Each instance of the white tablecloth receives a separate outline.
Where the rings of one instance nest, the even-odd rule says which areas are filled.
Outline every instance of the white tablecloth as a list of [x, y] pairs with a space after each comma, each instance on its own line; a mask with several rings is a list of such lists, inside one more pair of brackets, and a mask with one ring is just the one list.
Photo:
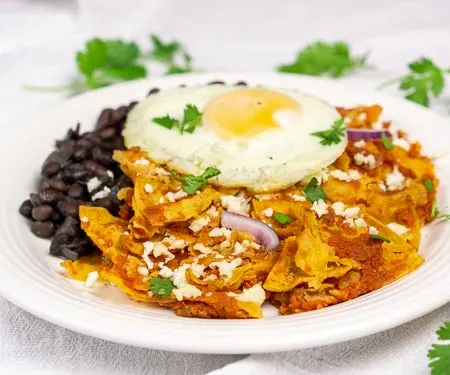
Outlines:
[[[41, 94], [25, 92], [20, 87], [22, 83], [48, 85], [66, 84], [76, 73], [73, 59], [75, 50], [89, 37], [95, 35], [136, 39], [148, 45], [148, 33], [155, 33], [166, 39], [179, 39], [187, 45], [194, 58], [196, 66], [211, 71], [270, 71], [279, 63], [290, 61], [299, 47], [316, 39], [345, 40], [359, 53], [370, 50], [370, 62], [377, 68], [355, 74], [359, 78], [365, 78], [368, 87], [403, 72], [408, 61], [421, 55], [431, 56], [439, 63], [448, 67], [450, 63], [450, 3], [443, 0], [387, 0], [369, 1], [231, 0], [223, 1], [201, 0], [27, 0], [0, 0], [0, 131], [6, 131], [34, 112], [53, 105], [63, 98], [63, 94]], [[110, 343], [65, 330], [28, 314], [0, 297], [0, 374], [109, 374], [205, 374], [216, 369], [215, 374], [334, 374], [428, 374], [426, 351], [435, 337], [434, 332], [443, 321], [450, 319], [450, 305], [401, 327], [369, 337], [338, 345], [287, 353], [244, 356], [195, 355], [146, 350]], [[450, 96], [446, 94], [434, 103], [432, 108], [446, 115], [450, 113]]]

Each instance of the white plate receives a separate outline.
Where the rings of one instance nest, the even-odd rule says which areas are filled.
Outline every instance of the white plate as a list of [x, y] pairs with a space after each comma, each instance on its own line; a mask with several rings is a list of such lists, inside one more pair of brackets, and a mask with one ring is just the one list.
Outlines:
[[[35, 237], [29, 231], [27, 221], [17, 213], [18, 206], [34, 188], [42, 162], [53, 146], [55, 139], [63, 136], [68, 129], [80, 121], [84, 130], [89, 129], [101, 108], [112, 107], [142, 98], [151, 87], [167, 88], [181, 84], [196, 84], [218, 79], [233, 82], [243, 79], [252, 84], [260, 84], [299, 89], [322, 97], [336, 105], [349, 105], [381, 103], [384, 108], [383, 118], [390, 119], [423, 143], [425, 152], [435, 154], [449, 151], [450, 121], [428, 110], [387, 94], [344, 86], [329, 80], [298, 76], [274, 74], [225, 74], [184, 75], [127, 83], [77, 96], [30, 120], [3, 142], [0, 153], [3, 164], [0, 188], [1, 206], [0, 229], [0, 294], [31, 313], [62, 326], [82, 333], [121, 343], [166, 350], [207, 353], [247, 353], [290, 350], [329, 344], [352, 339], [388, 329], [423, 315], [450, 301], [450, 224], [433, 224], [424, 228], [421, 252], [426, 261], [420, 268], [395, 283], [351, 301], [317, 311], [287, 316], [278, 316], [273, 308], [265, 308], [265, 318], [260, 320], [204, 320], [176, 317], [170, 311], [131, 302], [116, 289], [97, 286], [91, 291], [65, 277], [58, 265], [58, 261], [47, 254], [49, 242]], [[445, 158], [438, 162], [438, 175], [442, 181], [438, 196], [441, 207], [449, 203], [450, 165]]]

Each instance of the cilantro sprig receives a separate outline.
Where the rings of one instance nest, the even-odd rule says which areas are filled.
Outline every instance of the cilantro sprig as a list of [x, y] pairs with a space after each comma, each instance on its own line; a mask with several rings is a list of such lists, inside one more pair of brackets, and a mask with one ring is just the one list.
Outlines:
[[221, 173], [220, 170], [214, 167], [208, 167], [202, 174], [198, 176], [192, 175], [187, 175], [181, 176], [173, 171], [169, 171], [173, 177], [181, 182], [183, 191], [189, 195], [193, 195], [206, 184], [208, 179], [217, 176]]
[[428, 358], [430, 358], [429, 366], [431, 370], [431, 375], [450, 375], [450, 321], [446, 321], [443, 325], [437, 332], [438, 338], [446, 343], [439, 344], [433, 344], [431, 349], [428, 352]]
[[399, 89], [404, 92], [405, 99], [415, 102], [429, 108], [431, 96], [437, 97], [442, 93], [445, 86], [445, 75], [450, 73], [450, 69], [445, 69], [437, 65], [430, 59], [426, 57], [422, 57], [413, 61], [408, 64], [409, 72], [408, 74], [394, 78], [380, 85], [379, 88], [383, 88], [395, 84], [399, 84]]
[[151, 291], [154, 295], [159, 296], [163, 298], [167, 298], [170, 294], [176, 287], [171, 279], [167, 279], [155, 277], [150, 277], [149, 280], [149, 291]]
[[149, 54], [151, 58], [163, 64], [166, 68], [166, 74], [176, 74], [190, 72], [193, 70], [191, 64], [192, 60], [191, 56], [183, 45], [177, 41], [172, 41], [165, 44], [158, 36], [152, 34], [150, 37], [153, 47]]
[[201, 125], [202, 114], [196, 106], [191, 104], [187, 104], [185, 108], [182, 121], [171, 117], [167, 115], [163, 117], [157, 117], [152, 119], [153, 122], [164, 127], [168, 129], [177, 128], [182, 135], [184, 132], [193, 133], [197, 126]]
[[344, 121], [344, 117], [335, 121], [332, 125], [330, 129], [325, 130], [312, 133], [310, 134], [321, 139], [320, 143], [323, 145], [327, 145], [338, 144], [341, 142], [341, 138], [344, 137], [346, 126], [345, 128]]
[[298, 52], [295, 61], [290, 64], [278, 65], [277, 70], [282, 72], [317, 76], [326, 75], [336, 78], [343, 76], [359, 68], [365, 68], [369, 66], [366, 63], [368, 55], [356, 56], [352, 56], [350, 48], [348, 44], [342, 41], [331, 43], [327, 43], [322, 41], [318, 41], [310, 44]]
[[423, 182], [425, 187], [428, 192], [432, 192], [434, 189], [434, 185], [432, 181], [428, 178], [425, 178]]
[[293, 220], [291, 217], [285, 214], [277, 212], [278, 213], [274, 213], [273, 217], [279, 224], [283, 225], [291, 223]]
[[310, 181], [305, 187], [302, 192], [305, 197], [308, 201], [312, 203], [321, 199], [325, 201], [327, 197], [326, 197], [325, 193], [318, 183], [318, 179], [314, 176]]
[[385, 149], [389, 151], [393, 149], [394, 147], [394, 146], [391, 140], [385, 133], [381, 133], [381, 140]]

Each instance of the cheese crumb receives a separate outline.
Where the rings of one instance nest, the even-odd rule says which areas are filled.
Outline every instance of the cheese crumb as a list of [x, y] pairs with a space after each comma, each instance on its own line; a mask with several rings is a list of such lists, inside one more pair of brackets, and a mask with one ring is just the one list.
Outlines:
[[174, 193], [172, 192], [165, 193], [167, 194], [165, 195], [169, 201], [169, 202], [174, 203], [174, 202], [183, 198], [187, 196], [187, 193], [182, 190], [180, 190]]
[[408, 232], [410, 230], [407, 227], [402, 225], [395, 222], [394, 222], [387, 224], [387, 227], [393, 231], [395, 233], [400, 236], [401, 236]]
[[289, 193], [288, 195], [295, 201], [299, 201], [302, 202], [306, 201], [306, 198], [302, 195], [297, 194], [293, 193]]
[[387, 191], [387, 188], [385, 184], [383, 183], [385, 182], [380, 182], [382, 183], [378, 183], [380, 184], [378, 185], [381, 190], [385, 192]]
[[210, 223], [210, 218], [208, 217], [200, 217], [192, 221], [189, 227], [194, 233], [199, 232], [204, 227]]
[[400, 138], [396, 136], [394, 136], [392, 140], [392, 144], [405, 150], [406, 151], [410, 151], [411, 147], [411, 144], [404, 138]]
[[360, 140], [354, 143], [354, 146], [357, 148], [361, 148], [365, 147], [366, 143], [363, 139]]
[[154, 242], [147, 241], [143, 243], [144, 249], [144, 251], [142, 257], [148, 268], [149, 269], [153, 269], [154, 264], [153, 263], [149, 258], [150, 253], [153, 251], [155, 245]]
[[148, 160], [144, 158], [141, 158], [137, 160], [134, 163], [135, 166], [144, 166], [149, 165], [149, 161]]
[[367, 164], [370, 169], [374, 169], [376, 166], [376, 160], [373, 154], [370, 154], [366, 156], [361, 153], [356, 153], [354, 156], [354, 158], [356, 165], [360, 165]]
[[212, 250], [208, 247], [200, 243], [198, 243], [193, 246], [193, 249], [199, 251], [203, 254], [210, 254]]
[[232, 255], [237, 255], [242, 253], [245, 252], [246, 249], [245, 248], [240, 242], [236, 241], [234, 245], [234, 253], [233, 251]]
[[128, 235], [131, 234], [127, 231], [124, 231], [123, 234], [124, 235]]
[[339, 180], [347, 182], [360, 179], [361, 176], [357, 170], [350, 170], [347, 172], [342, 171], [342, 170], [337, 169], [330, 172], [331, 176]]
[[272, 217], [274, 212], [272, 208], [268, 208], [264, 210], [263, 209], [263, 214], [267, 217]]
[[215, 216], [216, 218], [219, 214], [219, 212], [218, 212], [216, 207], [214, 206], [212, 206], [205, 212], [209, 215], [214, 218]]
[[83, 216], [81, 219], [81, 222], [85, 223], [89, 222], [89, 221], [88, 217]]
[[274, 194], [262, 194], [258, 195], [255, 195], [256, 198], [261, 201], [268, 200], [276, 199], [276, 195]]
[[323, 199], [321, 199], [319, 200], [314, 202], [312, 208], [311, 206], [311, 210], [315, 211], [317, 215], [319, 218], [328, 213], [328, 206]]
[[111, 189], [109, 187], [105, 186], [102, 190], [98, 192], [91, 197], [93, 201], [96, 200], [104, 198], [108, 196], [111, 191]]
[[160, 197], [159, 199], [159, 203], [161, 204], [165, 203], [165, 201], [164, 197]]
[[[207, 276], [202, 280], [207, 281], [217, 280], [218, 278], [215, 274], [211, 274]], [[208, 295], [207, 293], [206, 295]]]
[[172, 292], [175, 296], [178, 301], [182, 301], [185, 298], [193, 298], [201, 296], [203, 292], [193, 285], [188, 284], [185, 273], [187, 269], [191, 268], [191, 264], [184, 264], [173, 271], [173, 283], [177, 288], [172, 290]]
[[171, 237], [167, 237], [162, 241], [166, 242], [170, 250], [171, 249], [184, 249], [187, 245], [187, 243], [182, 239], [178, 239], [173, 236], [169, 236]]
[[99, 278], [99, 273], [96, 271], [94, 271], [89, 273], [85, 282], [85, 287], [88, 288], [92, 288], [98, 280]]
[[165, 175], [167, 176], [171, 174], [163, 168], [161, 167], [157, 167], [156, 166], [155, 171], [158, 175]]
[[375, 235], [379, 234], [379, 230], [375, 227], [374, 226], [370, 226], [369, 229], [369, 234], [371, 235]]
[[226, 277], [226, 279], [230, 279], [232, 277], [233, 271], [235, 268], [242, 264], [242, 259], [240, 258], [236, 258], [229, 262], [228, 261], [214, 262], [210, 263], [209, 266], [211, 268], [217, 267], [219, 271], [220, 275], [222, 275]]
[[229, 211], [230, 212], [243, 215], [247, 215], [250, 210], [250, 206], [248, 202], [245, 198], [241, 196], [226, 195], [220, 197], [222, 207]]
[[339, 202], [334, 202], [331, 206], [334, 211], [336, 215], [342, 216], [345, 210], [346, 205], [342, 202], [338, 201]]
[[229, 238], [231, 235], [231, 230], [228, 229], [224, 227], [219, 227], [221, 228], [215, 228], [209, 232], [209, 236], [212, 237], [216, 237], [225, 236], [223, 237]]
[[148, 276], [149, 275], [149, 271], [147, 267], [143, 266], [139, 266], [137, 269], [137, 271], [140, 275], [144, 276]]
[[196, 276], [197, 278], [201, 278], [204, 273], [204, 269], [206, 268], [206, 265], [198, 264], [199, 263], [195, 263], [191, 265], [191, 271], [195, 277]]
[[356, 218], [355, 220], [354, 218], [354, 223], [357, 228], [366, 228], [367, 226], [367, 225], [366, 221], [362, 218]]
[[106, 173], [111, 179], [114, 179], [114, 175], [112, 171], [111, 170], [107, 170]]
[[231, 241], [227, 240], [226, 240], [222, 242], [221, 242], [219, 246], [221, 250], [228, 248], [232, 247], [231, 246]]
[[144, 188], [145, 192], [149, 193], [153, 193], [154, 189], [153, 189], [152, 185], [147, 183], [148, 184], [145, 184]]
[[343, 217], [347, 219], [347, 218], [351, 218], [352, 219], [357, 218], [360, 210], [360, 207], [356, 206], [357, 207], [346, 208], [342, 214]]
[[175, 258], [175, 255], [170, 252], [167, 246], [160, 242], [158, 242], [154, 244], [153, 253], [154, 257], [156, 257], [156, 258], [162, 255], [165, 255], [166, 257], [166, 262], [171, 260]]
[[90, 179], [89, 179], [86, 184], [88, 192], [90, 193], [96, 189], [100, 186], [102, 182], [97, 178], [99, 177], [94, 177]]
[[260, 283], [259, 284], [255, 284], [255, 285], [248, 289], [244, 288], [242, 293], [241, 294], [237, 294], [232, 292], [228, 292], [227, 295], [233, 297], [237, 300], [243, 302], [251, 302], [256, 303], [261, 306], [264, 302], [266, 298], [266, 296], [265, 292]]
[[160, 271], [157, 273], [164, 278], [171, 278], [173, 275], [173, 271], [168, 267], [163, 263], [165, 262], [159, 262], [158, 265], [160, 267]]
[[399, 171], [397, 166], [394, 166], [393, 171], [390, 173], [386, 175], [386, 182], [387, 190], [390, 191], [394, 191], [403, 189], [406, 179], [404, 175]]

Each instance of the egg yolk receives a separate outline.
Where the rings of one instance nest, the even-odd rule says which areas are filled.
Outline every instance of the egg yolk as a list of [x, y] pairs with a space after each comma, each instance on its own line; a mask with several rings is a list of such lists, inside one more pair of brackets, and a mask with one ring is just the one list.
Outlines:
[[266, 130], [275, 129], [280, 127], [279, 123], [275, 120], [274, 115], [277, 111], [284, 110], [292, 110], [299, 111], [300, 107], [295, 100], [284, 94], [260, 88], [246, 88], [231, 91], [221, 94], [209, 101], [203, 111], [202, 119], [204, 126], [212, 130], [220, 137], [224, 139], [230, 139], [239, 137], [244, 138], [251, 138]]

